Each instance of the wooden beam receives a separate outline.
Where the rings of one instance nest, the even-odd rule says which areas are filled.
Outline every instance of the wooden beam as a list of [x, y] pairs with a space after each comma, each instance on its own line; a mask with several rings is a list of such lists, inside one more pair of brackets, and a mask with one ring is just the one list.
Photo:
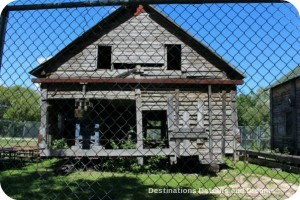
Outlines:
[[97, 150], [93, 149], [79, 149], [75, 151], [71, 149], [60, 149], [56, 150], [50, 149], [48, 150], [43, 150], [40, 152], [42, 157], [43, 156], [47, 156], [68, 157], [74, 157], [91, 156], [96, 157], [94, 156], [101, 157], [126, 157], [124, 156], [139, 157], [150, 156], [163, 155], [174, 156], [173, 152], [169, 149], [144, 149], [140, 150], [136, 149], [115, 149], [117, 150], [109, 149], [101, 149]]
[[204, 102], [200, 99], [198, 99], [197, 104], [197, 127], [200, 128], [204, 128]]
[[179, 112], [179, 108], [180, 104], [179, 99], [179, 89], [176, 89], [175, 92], [175, 127], [178, 128], [179, 128], [179, 117], [180, 119]]
[[42, 89], [41, 94], [41, 100], [40, 104], [41, 112], [41, 121], [39, 129], [38, 142], [39, 148], [41, 149], [45, 149], [50, 148], [51, 144], [51, 137], [49, 134], [49, 104], [47, 101], [48, 96], [48, 92], [46, 89]]
[[81, 78], [62, 78], [58, 79], [44, 78], [39, 78], [37, 79], [33, 79], [31, 80], [35, 83], [44, 83], [55, 84], [53, 83], [61, 84], [86, 83], [110, 83], [117, 84], [115, 83], [123, 84], [121, 83], [128, 84], [130, 83], [135, 84], [182, 84], [187, 85], [185, 84], [198, 85], [240, 85], [244, 83], [243, 80], [233, 80], [211, 79], [178, 79], [173, 78], [164, 79], [166, 78], [158, 79], [140, 79], [118, 78]]
[[270, 125], [271, 131], [270, 138], [271, 136], [270, 142], [270, 146], [272, 150], [274, 147], [274, 138], [275, 140], [274, 135], [275, 137], [274, 132], [274, 123], [273, 116], [274, 118], [273, 110], [274, 112], [273, 95], [273, 90], [274, 89], [270, 88], [270, 95], [269, 93], [270, 97]]
[[174, 129], [174, 123], [175, 125], [174, 116], [174, 104], [173, 106], [174, 102], [174, 97], [175, 96], [171, 95], [167, 97], [167, 119], [168, 129], [169, 131], [173, 131]]
[[235, 161], [237, 161], [239, 159], [238, 156], [238, 152], [235, 150], [237, 150], [236, 137], [239, 131], [238, 126], [238, 118], [237, 114], [236, 99], [236, 91], [232, 90], [231, 93], [231, 110], [232, 116], [231, 114], [232, 122], [233, 134], [234, 138], [233, 143], [233, 148], [234, 152], [233, 156]]
[[223, 157], [225, 154], [225, 143], [226, 127], [226, 91], [224, 90], [222, 90], [222, 147], [221, 145], [222, 152]]
[[209, 156], [211, 160], [213, 156], [213, 149], [212, 132], [212, 89], [211, 85], [208, 85], [208, 104], [209, 120], [209, 137], [208, 135], [209, 139]]
[[299, 174], [300, 172], [300, 168], [298, 167], [293, 166], [283, 163], [279, 163], [274, 161], [261, 159], [257, 158], [248, 157], [248, 162], [252, 163], [269, 167], [274, 168], [279, 168], [283, 170], [288, 172], [295, 173]]
[[[140, 89], [136, 89], [135, 91], [136, 95], [136, 117], [137, 135], [137, 151], [142, 152], [143, 150], [143, 134], [142, 111], [142, 104], [141, 91]], [[138, 163], [141, 165], [143, 165], [143, 157], [138, 157]]]
[[[21, 5], [7, 6], [6, 9], [10, 11], [34, 10], [49, 9], [75, 8], [86, 7], [108, 6], [127, 4], [136, 4], [140, 3], [147, 4], [178, 4], [178, 2], [177, 1], [169, 0], [142, 0], [144, 1], [136, 0], [118, 0], [120, 1], [112, 0], [100, 0], [92, 2], [88, 1], [84, 2], [70, 2], [66, 3], [40, 4], [33, 4]], [[201, 0], [183, 0], [185, 1], [180, 1], [181, 4], [205, 4], [226, 3], [286, 3], [286, 1], [278, 0]]]
[[167, 115], [168, 133], [168, 138], [169, 146], [170, 150], [174, 153], [175, 156], [170, 157], [170, 162], [173, 166], [173, 164], [177, 164], [177, 158], [178, 156], [176, 152], [176, 142], [170, 138], [172, 134], [175, 126], [174, 116], [175, 112], [174, 107], [174, 95], [171, 95], [167, 97]]

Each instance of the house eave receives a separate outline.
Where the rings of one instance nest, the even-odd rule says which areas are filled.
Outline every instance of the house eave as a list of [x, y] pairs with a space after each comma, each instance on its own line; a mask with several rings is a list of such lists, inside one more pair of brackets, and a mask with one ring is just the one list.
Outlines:
[[95, 84], [103, 84], [107, 83], [118, 84], [178, 84], [183, 85], [181, 84], [194, 85], [241, 85], [245, 82], [242, 80], [233, 80], [211, 79], [177, 79], [173, 78], [165, 79], [131, 79], [125, 78], [127, 79], [121, 78], [102, 78], [98, 79], [86, 78], [62, 78], [58, 79], [48, 78], [35, 78], [31, 80], [35, 83], [54, 84], [72, 84], [76, 83], [81, 84], [86, 84], [90, 83]]

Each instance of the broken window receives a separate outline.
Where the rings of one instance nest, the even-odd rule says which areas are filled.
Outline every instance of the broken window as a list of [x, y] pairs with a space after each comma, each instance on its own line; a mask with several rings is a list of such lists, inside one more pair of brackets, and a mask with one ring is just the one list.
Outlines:
[[181, 45], [177, 45], [174, 44], [170, 45], [166, 45], [167, 57], [167, 69], [170, 70], [181, 70]]
[[98, 54], [97, 69], [111, 69], [111, 63], [112, 47], [110, 46], [98, 46]]
[[165, 145], [167, 141], [167, 115], [166, 111], [162, 110], [164, 111], [143, 111], [143, 129], [145, 141], [145, 144], [146, 148], [154, 148], [163, 145]]

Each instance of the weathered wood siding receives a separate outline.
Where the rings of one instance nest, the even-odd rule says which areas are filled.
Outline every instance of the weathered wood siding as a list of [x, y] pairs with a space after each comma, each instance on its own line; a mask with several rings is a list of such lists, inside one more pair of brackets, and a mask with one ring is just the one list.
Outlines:
[[[174, 90], [156, 91], [141, 90], [141, 111], [163, 110], [167, 111], [168, 97], [173, 96], [173, 97], [177, 96], [179, 101], [179, 105], [178, 109], [179, 113], [178, 117], [179, 121], [178, 126], [183, 128], [187, 123], [189, 127], [194, 128], [197, 126], [198, 99], [200, 99], [203, 103], [203, 124], [207, 135], [211, 124], [213, 147], [214, 151], [220, 153], [223, 145], [225, 145], [225, 153], [233, 153], [234, 142], [234, 123], [232, 120], [233, 111], [232, 106], [232, 94], [229, 92], [221, 93], [223, 92], [213, 92], [211, 96], [211, 111], [212, 115], [211, 122], [209, 120], [209, 105], [208, 107], [209, 97], [207, 91], [183, 91], [172, 89]], [[132, 91], [88, 91], [84, 94], [80, 91], [48, 91], [48, 100], [69, 99], [83, 98], [94, 99], [103, 99], [112, 100], [117, 99], [132, 100], [136, 100], [136, 93], [133, 89]], [[208, 152], [209, 142], [208, 140], [201, 143], [195, 140], [189, 146], [195, 151]], [[184, 121], [183, 113], [188, 111], [190, 118], [189, 122]], [[174, 114], [174, 121], [176, 117]]]
[[[188, 124], [189, 127], [194, 128], [197, 126], [198, 99], [202, 100], [204, 104], [203, 109], [204, 127], [206, 132], [208, 133], [210, 124], [209, 121], [208, 95], [208, 93], [199, 92], [193, 91], [149, 91], [142, 91], [142, 110], [167, 110], [167, 102], [168, 96], [177, 94], [179, 99], [179, 127], [182, 127]], [[214, 152], [221, 152], [222, 145], [222, 141], [224, 140], [225, 146], [225, 153], [233, 153], [234, 142], [233, 135], [233, 121], [231, 120], [232, 116], [232, 110], [231, 93], [225, 93], [225, 115], [223, 115], [222, 102], [222, 93], [212, 93], [212, 119], [211, 123], [212, 129], [212, 136], [213, 146]], [[193, 141], [189, 146], [196, 151], [208, 151], [209, 144], [208, 140], [203, 143], [199, 144], [197, 141]], [[189, 122], [184, 121], [183, 113], [188, 111], [190, 118]], [[224, 137], [222, 131], [224, 126], [225, 128], [224, 133], [225, 131]]]
[[[296, 80], [291, 80], [278, 86], [271, 89], [271, 105], [272, 105], [271, 109], [272, 135], [271, 142], [272, 148], [278, 148], [282, 150], [288, 149], [291, 153], [295, 153], [300, 152], [300, 116], [300, 106], [299, 102], [300, 96], [300, 80], [299, 78]], [[287, 113], [290, 113], [290, 118], [291, 122], [287, 122]], [[288, 137], [288, 133], [287, 127], [291, 133]], [[292, 104], [289, 101], [291, 98]]]
[[296, 81], [296, 95], [295, 99], [296, 107], [296, 114], [297, 112], [296, 117], [297, 123], [296, 123], [297, 125], [296, 130], [298, 131], [296, 132], [297, 138], [297, 154], [300, 154], [300, 79], [299, 77]]
[[[97, 57], [98, 45], [107, 45], [112, 46], [112, 63], [123, 63], [146, 64], [163, 64], [162, 68], [143, 73], [141, 78], [152, 77], [179, 77], [196, 76], [206, 78], [215, 78], [219, 79], [228, 78], [225, 74], [188, 46], [153, 20], [147, 12], [133, 17], [131, 19], [112, 30], [87, 47], [81, 52], [76, 55], [60, 66], [56, 71], [51, 74], [50, 78], [67, 77], [93, 78], [106, 77], [115, 77], [129, 70], [126, 69], [112, 70], [105, 70], [97, 69]], [[167, 58], [165, 46], [167, 44], [178, 44], [182, 46], [181, 71], [169, 72], [166, 69], [165, 63]]]

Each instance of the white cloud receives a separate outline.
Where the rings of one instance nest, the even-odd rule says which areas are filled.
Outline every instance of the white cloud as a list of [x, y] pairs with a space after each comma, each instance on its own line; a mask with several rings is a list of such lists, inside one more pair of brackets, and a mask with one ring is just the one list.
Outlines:
[[48, 57], [41, 57], [37, 59], [37, 61], [39, 64], [43, 64], [42, 63], [47, 61], [48, 60], [52, 58], [52, 56]]

